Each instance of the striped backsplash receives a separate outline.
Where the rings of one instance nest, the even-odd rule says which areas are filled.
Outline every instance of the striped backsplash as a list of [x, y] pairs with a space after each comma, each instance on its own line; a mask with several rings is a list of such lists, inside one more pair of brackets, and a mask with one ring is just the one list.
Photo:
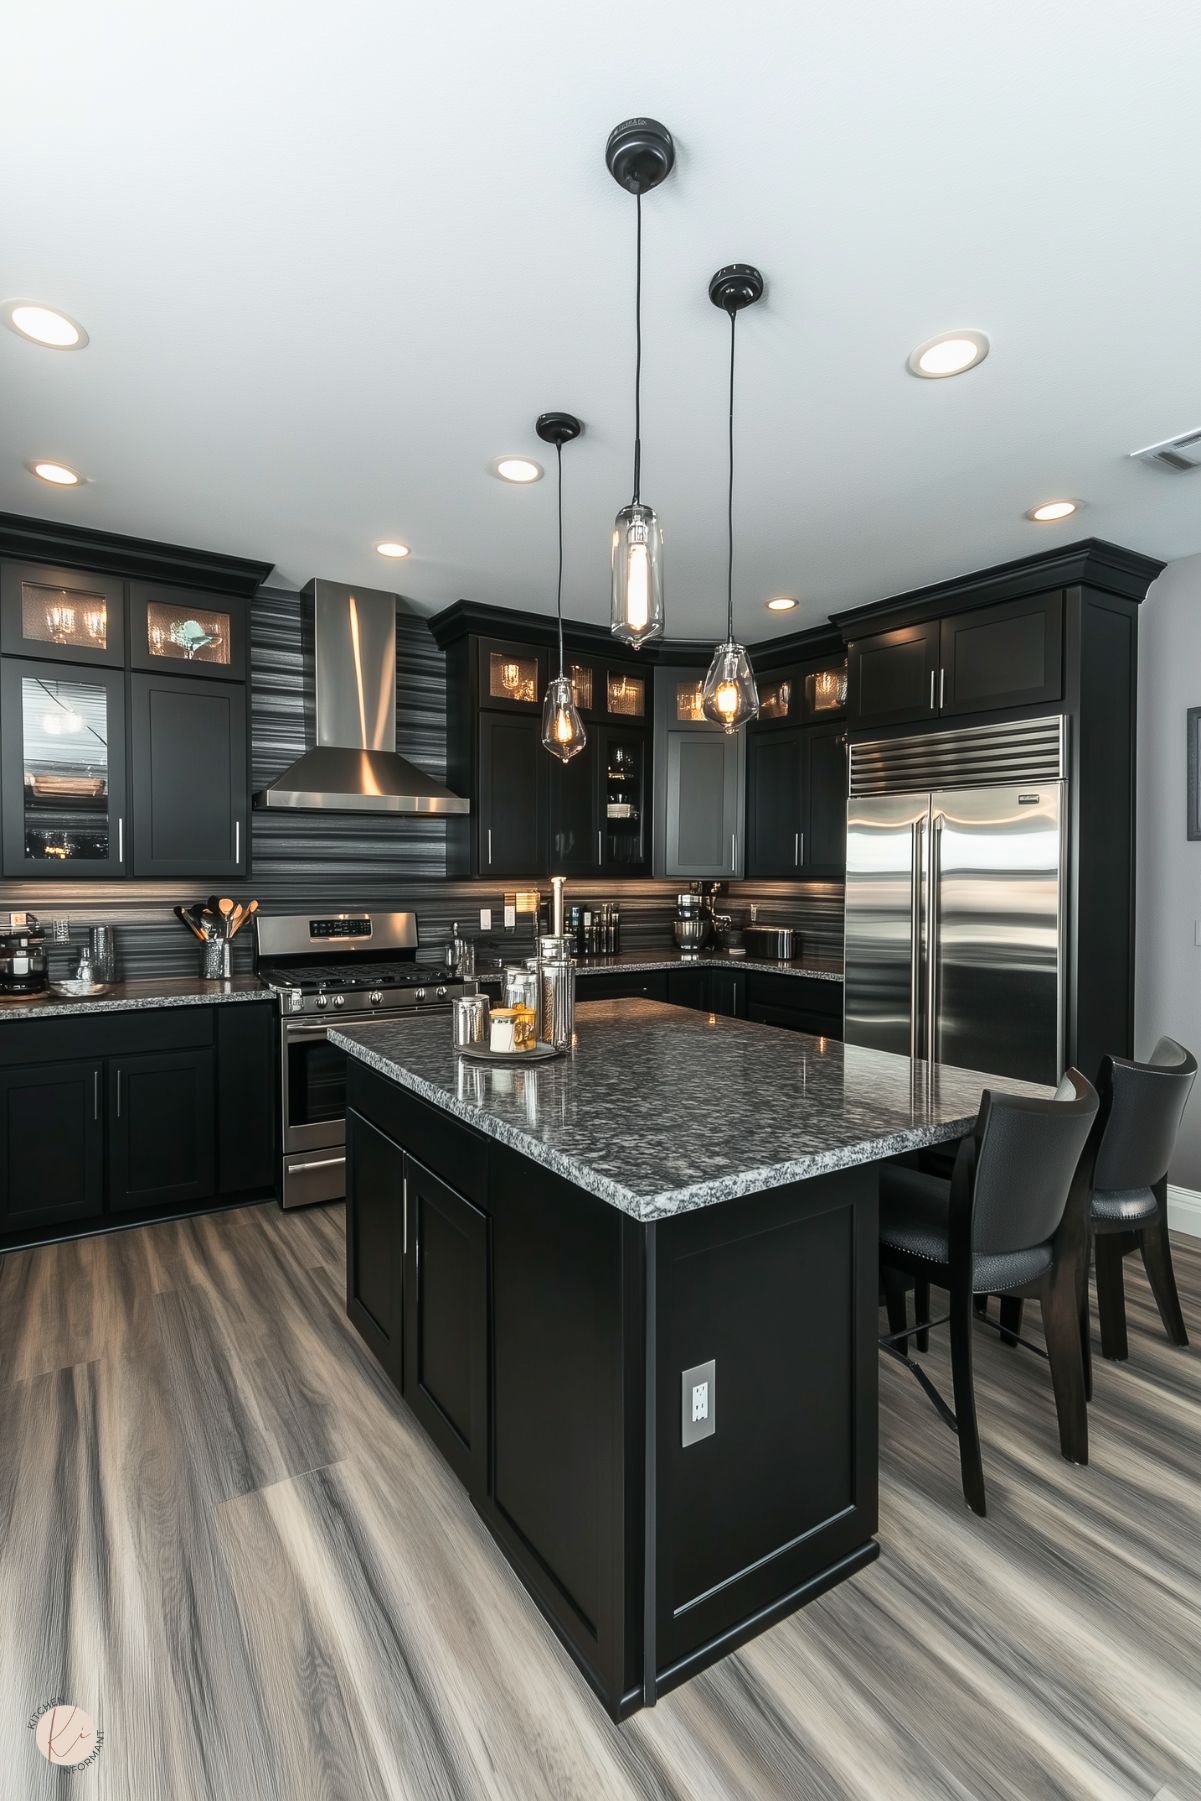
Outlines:
[[[417, 911], [422, 948], [438, 948], [448, 941], [453, 920], [478, 939], [478, 909], [491, 907], [496, 928], [503, 919], [504, 891], [489, 881], [447, 881], [444, 820], [294, 812], [258, 811], [252, 815], [253, 876], [235, 890], [237, 899], [257, 895], [265, 909], [284, 911], [405, 908]], [[71, 945], [51, 945], [51, 974], [65, 975], [71, 954], [93, 922], [115, 925], [120, 973], [125, 979], [197, 972], [199, 945], [172, 916], [173, 905], [203, 896], [205, 884], [4, 882], [0, 887], [3, 910], [29, 908], [45, 919], [68, 918]], [[313, 742], [313, 659], [296, 593], [263, 589], [251, 609], [252, 787], [257, 791], [274, 779]], [[419, 766], [445, 779], [446, 723], [444, 658], [423, 620], [401, 612], [397, 621], [398, 750]], [[842, 957], [843, 889], [838, 883], [772, 884], [732, 883], [719, 904], [735, 915], [756, 901], [762, 920], [799, 927], [806, 955]], [[616, 901], [621, 909], [623, 949], [648, 949], [669, 944], [677, 883], [597, 880], [572, 885], [573, 899]], [[531, 941], [532, 923], [520, 915], [515, 933], [493, 930], [492, 941], [507, 954]], [[234, 968], [249, 969], [254, 954], [250, 930], [234, 941]]]

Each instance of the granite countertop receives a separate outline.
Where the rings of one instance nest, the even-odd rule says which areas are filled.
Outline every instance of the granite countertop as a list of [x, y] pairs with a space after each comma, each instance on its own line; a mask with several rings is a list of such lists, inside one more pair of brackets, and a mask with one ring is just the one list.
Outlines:
[[[749, 970], [842, 983], [844, 979], [843, 968], [840, 962], [803, 957], [786, 961], [732, 955], [721, 952], [704, 953], [694, 957], [684, 957], [674, 946], [647, 950], [633, 950], [574, 959], [578, 976], [615, 971], [639, 972], [660, 970], [726, 968], [733, 970]], [[499, 979], [500, 969], [495, 966], [477, 969], [477, 980]]]
[[1052, 1089], [918, 1060], [643, 1000], [621, 1000], [577, 1005], [577, 1045], [565, 1059], [526, 1067], [475, 1063], [455, 1057], [446, 1016], [331, 1030], [329, 1039], [385, 1076], [644, 1222], [956, 1138], [971, 1128], [984, 1090], [1046, 1098]]
[[224, 981], [208, 981], [191, 977], [144, 979], [117, 983], [103, 996], [71, 999], [52, 994], [38, 1000], [0, 999], [0, 1020], [19, 1019], [33, 1020], [85, 1013], [91, 1014], [128, 1010], [255, 1001], [274, 1001], [275, 996], [256, 976], [236, 976]]

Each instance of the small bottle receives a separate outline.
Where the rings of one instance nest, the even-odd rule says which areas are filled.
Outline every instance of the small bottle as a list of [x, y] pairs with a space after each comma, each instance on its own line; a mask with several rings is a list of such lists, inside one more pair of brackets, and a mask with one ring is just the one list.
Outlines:
[[615, 904], [613, 908], [612, 919], [612, 948], [615, 954], [621, 950], [620, 935], [620, 908]]
[[594, 950], [594, 938], [593, 915], [591, 908], [585, 907], [582, 916], [581, 941], [581, 955], [591, 955]]

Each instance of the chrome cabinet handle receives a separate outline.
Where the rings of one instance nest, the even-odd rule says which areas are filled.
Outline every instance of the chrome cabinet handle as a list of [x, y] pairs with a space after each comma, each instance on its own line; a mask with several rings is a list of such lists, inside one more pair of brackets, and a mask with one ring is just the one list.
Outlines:
[[99, 1095], [100, 1075], [99, 1068], [93, 1071], [93, 1115], [94, 1121], [99, 1121]]
[[945, 668], [940, 667], [939, 674], [939, 682], [938, 701], [940, 712], [944, 704], [945, 682]]
[[122, 1110], [122, 1075], [119, 1067], [116, 1073], [116, 1117], [120, 1119]]
[[407, 1256], [408, 1232], [408, 1181], [407, 1175], [403, 1178], [402, 1185], [403, 1221], [402, 1226], [402, 1256]]
[[800, 861], [800, 834], [799, 832], [794, 835], [794, 867], [799, 867]]
[[935, 707], [935, 671], [931, 668], [930, 677], [930, 692], [929, 707], [932, 712]]
[[736, 870], [736, 833], [731, 832], [731, 873], [733, 874]]
[[119, 816], [117, 824], [118, 826], [118, 863], [124, 863], [124, 827], [123, 816]]
[[487, 861], [490, 866], [493, 860], [492, 841], [492, 828], [487, 828]]
[[240, 861], [240, 820], [236, 820], [235, 826], [234, 860], [236, 865]]
[[598, 828], [597, 838], [598, 864], [603, 862], [603, 830]]

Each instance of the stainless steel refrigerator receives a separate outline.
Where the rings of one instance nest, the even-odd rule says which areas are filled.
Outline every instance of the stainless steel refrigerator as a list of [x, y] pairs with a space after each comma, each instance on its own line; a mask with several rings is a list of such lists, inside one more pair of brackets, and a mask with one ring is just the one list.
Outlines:
[[1063, 1069], [1065, 1040], [1066, 718], [1052, 718], [851, 745], [849, 769], [845, 951], [845, 1041], [995, 1074], [1053, 1083]]

